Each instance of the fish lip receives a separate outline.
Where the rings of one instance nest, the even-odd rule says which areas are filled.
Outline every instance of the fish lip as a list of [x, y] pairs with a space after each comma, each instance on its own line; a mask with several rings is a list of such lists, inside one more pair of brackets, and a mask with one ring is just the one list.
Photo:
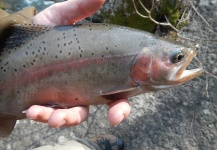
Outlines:
[[175, 79], [171, 81], [171, 83], [176, 84], [181, 84], [188, 81], [193, 79], [194, 78], [198, 76], [203, 72], [203, 68], [201, 67], [195, 69], [187, 70], [186, 69], [187, 67], [195, 56], [196, 56], [197, 52], [195, 49], [189, 49], [189, 55], [188, 60], [187, 58], [184, 64], [183, 62], [183, 66], [179, 69], [175, 75]]

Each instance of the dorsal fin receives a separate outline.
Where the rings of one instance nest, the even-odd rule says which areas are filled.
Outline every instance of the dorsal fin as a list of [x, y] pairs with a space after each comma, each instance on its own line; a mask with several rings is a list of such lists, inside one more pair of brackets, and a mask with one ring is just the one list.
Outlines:
[[10, 32], [7, 39], [7, 36], [5, 41], [0, 41], [4, 43], [0, 43], [0, 44], [5, 45], [3, 49], [3, 51], [6, 51], [10, 49], [10, 50], [23, 44], [27, 41], [34, 38], [34, 37], [38, 37], [40, 35], [45, 33], [51, 29], [52, 28], [54, 27], [50, 26], [40, 25], [30, 24], [17, 24], [10, 27]]

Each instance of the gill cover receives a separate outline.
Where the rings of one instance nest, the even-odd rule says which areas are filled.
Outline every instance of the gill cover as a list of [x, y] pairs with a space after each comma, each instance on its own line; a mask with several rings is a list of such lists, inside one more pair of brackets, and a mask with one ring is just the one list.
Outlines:
[[134, 60], [134, 61], [131, 67], [131, 76], [133, 79], [140, 87], [145, 85], [147, 88], [145, 88], [149, 91], [152, 91], [151, 86], [149, 89], [150, 82], [150, 78], [152, 62], [152, 54], [149, 48], [143, 48], [139, 53]]

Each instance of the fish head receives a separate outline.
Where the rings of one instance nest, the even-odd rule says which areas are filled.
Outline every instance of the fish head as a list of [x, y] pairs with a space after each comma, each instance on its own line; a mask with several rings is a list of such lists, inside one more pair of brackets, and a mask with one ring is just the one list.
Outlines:
[[188, 48], [184, 46], [175, 44], [165, 41], [161, 41], [156, 44], [152, 44], [152, 46], [148, 47], [144, 47], [142, 51], [137, 55], [132, 66], [131, 71], [131, 75], [134, 81], [142, 88], [147, 91], [152, 91], [164, 89], [175, 86], [175, 85], [179, 85], [188, 81], [198, 76], [202, 73], [202, 68], [200, 68], [189, 70], [186, 69], [189, 64], [197, 53], [197, 50], [194, 48]]

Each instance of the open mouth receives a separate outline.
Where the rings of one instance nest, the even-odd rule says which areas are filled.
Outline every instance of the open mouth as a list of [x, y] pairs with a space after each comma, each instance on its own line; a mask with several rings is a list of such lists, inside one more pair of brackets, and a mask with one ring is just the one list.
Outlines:
[[200, 75], [203, 71], [203, 69], [202, 68], [198, 68], [190, 70], [186, 70], [187, 67], [195, 56], [196, 56], [197, 52], [196, 50], [192, 49], [190, 50], [189, 51], [189, 55], [188, 57], [183, 64], [183, 65], [178, 71], [175, 76], [176, 76], [174, 81], [172, 81], [176, 84], [183, 83], [193, 79], [194, 78]]

